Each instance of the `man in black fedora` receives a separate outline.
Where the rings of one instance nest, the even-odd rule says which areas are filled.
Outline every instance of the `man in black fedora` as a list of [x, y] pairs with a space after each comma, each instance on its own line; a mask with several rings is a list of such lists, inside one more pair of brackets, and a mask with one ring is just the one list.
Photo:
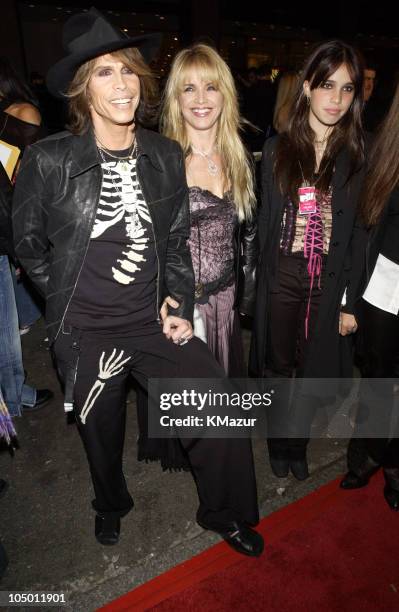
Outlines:
[[[154, 36], [126, 37], [94, 9], [71, 18], [64, 27], [65, 57], [49, 71], [47, 85], [54, 94], [67, 96], [70, 114], [70, 130], [50, 137], [28, 148], [22, 162], [15, 193], [14, 218], [16, 249], [22, 264], [45, 298], [48, 335], [65, 388], [65, 403], [73, 408], [89, 462], [94, 487], [95, 533], [100, 544], [115, 544], [119, 539], [120, 519], [134, 506], [121, 470], [126, 412], [125, 385], [130, 374], [145, 387], [148, 377], [219, 378], [224, 375], [203, 342], [193, 337], [192, 324], [194, 285], [191, 261], [186, 241], [189, 235], [188, 196], [182, 152], [178, 144], [144, 128], [154, 113], [156, 103], [153, 77], [145, 61], [150, 59], [159, 41]], [[200, 502], [197, 517], [199, 524], [220, 534], [236, 551], [257, 557], [263, 549], [263, 538], [249, 527], [259, 521], [251, 444], [247, 439], [182, 439], [197, 485]], [[161, 324], [159, 317], [161, 303], [170, 294], [179, 304]]]

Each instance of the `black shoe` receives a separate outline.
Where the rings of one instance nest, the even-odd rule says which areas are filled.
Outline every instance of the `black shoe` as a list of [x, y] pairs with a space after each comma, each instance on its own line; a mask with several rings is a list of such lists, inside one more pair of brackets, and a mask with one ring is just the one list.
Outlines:
[[360, 488], [368, 485], [370, 479], [370, 475], [366, 475], [360, 476], [356, 474], [352, 471], [349, 471], [340, 482], [340, 488], [347, 490]]
[[290, 468], [293, 475], [297, 480], [302, 481], [308, 478], [310, 474], [306, 457], [301, 459], [294, 459], [290, 461]]
[[28, 412], [37, 410], [45, 406], [54, 396], [53, 392], [47, 389], [38, 389], [36, 392], [36, 401], [34, 405], [30, 406], [23, 404], [23, 411]]
[[374, 461], [369, 457], [363, 464], [361, 468], [358, 469], [357, 474], [354, 470], [349, 470], [340, 483], [340, 487], [344, 489], [354, 489], [363, 487], [368, 485], [371, 477], [377, 472], [380, 467], [380, 465]]
[[271, 468], [274, 475], [279, 478], [284, 478], [288, 476], [289, 470], [289, 460], [284, 458], [278, 458], [270, 456], [269, 459]]
[[9, 487], [8, 482], [4, 481], [6, 480], [0, 479], [0, 497], [2, 497]]
[[395, 489], [394, 489], [389, 485], [387, 484], [384, 489], [384, 496], [390, 508], [395, 511], [399, 511], [399, 491]]
[[101, 516], [97, 514], [95, 517], [95, 536], [98, 542], [103, 545], [113, 545], [117, 544], [119, 540], [120, 530], [120, 517], [111, 515]]
[[233, 521], [227, 525], [225, 529], [216, 529], [198, 521], [199, 525], [205, 529], [213, 531], [217, 533], [225, 540], [227, 544], [237, 552], [246, 555], [256, 557], [260, 556], [262, 554], [264, 547], [263, 537], [258, 533], [249, 527], [237, 521]]

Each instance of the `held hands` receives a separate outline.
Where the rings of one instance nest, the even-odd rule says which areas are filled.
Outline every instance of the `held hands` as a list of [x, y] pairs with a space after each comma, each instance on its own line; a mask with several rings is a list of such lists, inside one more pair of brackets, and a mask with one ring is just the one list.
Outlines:
[[356, 332], [358, 327], [355, 317], [351, 314], [341, 312], [339, 318], [339, 335], [345, 336]]
[[167, 296], [164, 300], [160, 310], [160, 314], [162, 322], [164, 322], [168, 315], [168, 306], [170, 306], [173, 308], [177, 308], [180, 304], [170, 296]]
[[164, 301], [161, 308], [160, 313], [163, 324], [163, 333], [176, 344], [183, 345], [193, 337], [193, 330], [190, 322], [178, 316], [168, 315], [168, 305], [175, 309], [179, 306], [178, 302], [169, 296], [167, 296]]

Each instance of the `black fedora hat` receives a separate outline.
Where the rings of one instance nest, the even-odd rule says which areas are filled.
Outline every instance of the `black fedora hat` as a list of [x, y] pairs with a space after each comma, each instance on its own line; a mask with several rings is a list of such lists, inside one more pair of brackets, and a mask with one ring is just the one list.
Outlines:
[[63, 46], [67, 55], [49, 69], [46, 80], [47, 86], [52, 95], [63, 98], [78, 67], [90, 59], [125, 48], [132, 47], [139, 48], [146, 62], [150, 61], [159, 47], [161, 39], [161, 34], [147, 34], [134, 37], [129, 37], [113, 25], [93, 6], [89, 11], [75, 15], [66, 21], [63, 30]]

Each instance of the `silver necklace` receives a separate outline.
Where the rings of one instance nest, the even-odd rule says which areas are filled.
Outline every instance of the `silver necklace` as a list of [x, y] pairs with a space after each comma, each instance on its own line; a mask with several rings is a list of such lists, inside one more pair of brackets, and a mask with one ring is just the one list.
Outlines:
[[213, 152], [213, 148], [207, 153], [197, 148], [192, 144], [191, 143], [191, 148], [193, 152], [199, 155], [204, 158], [207, 162], [207, 168], [208, 172], [211, 176], [215, 176], [219, 173], [219, 168], [216, 163], [212, 160], [210, 156]]
[[121, 165], [126, 172], [128, 166], [127, 162], [131, 160], [135, 154], [136, 151], [137, 141], [133, 136], [133, 140], [129, 148], [129, 153], [125, 156], [118, 156], [113, 154], [101, 141], [96, 134], [96, 139], [100, 145], [100, 147], [98, 147], [99, 151], [104, 150], [106, 154], [115, 159], [126, 163]]

